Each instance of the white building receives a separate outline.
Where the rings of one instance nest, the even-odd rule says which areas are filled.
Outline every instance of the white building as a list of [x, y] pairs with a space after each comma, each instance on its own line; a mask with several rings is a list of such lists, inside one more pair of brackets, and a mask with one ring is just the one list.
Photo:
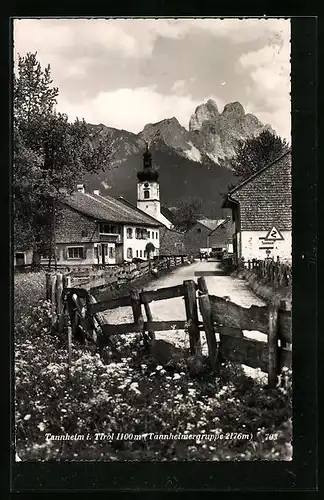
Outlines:
[[234, 225], [233, 234], [233, 247], [236, 260], [240, 259], [249, 260], [254, 259], [263, 260], [267, 258], [277, 259], [291, 262], [292, 254], [292, 191], [291, 168], [291, 151], [289, 150], [277, 159], [258, 171], [253, 175], [230, 191], [222, 207], [232, 209]]

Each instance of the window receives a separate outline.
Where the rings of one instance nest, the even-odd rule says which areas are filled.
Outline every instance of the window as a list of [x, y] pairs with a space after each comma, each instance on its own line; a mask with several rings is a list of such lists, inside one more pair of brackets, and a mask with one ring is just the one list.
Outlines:
[[102, 244], [104, 245], [98, 245], [97, 250], [99, 256], [102, 257], [102, 255], [107, 256], [108, 256], [108, 245], [106, 244]]
[[87, 237], [88, 235], [88, 231], [86, 230], [82, 230], [81, 234], [83, 238], [84, 237]]
[[152, 239], [154, 239], [154, 232], [152, 230]]
[[158, 232], [156, 232], [156, 239], [158, 239]]
[[197, 228], [197, 233], [200, 233], [201, 232], [201, 228]]
[[132, 228], [127, 228], [127, 237], [128, 239], [132, 239], [133, 237], [133, 232]]
[[119, 228], [115, 225], [103, 223], [101, 224], [100, 225], [99, 232], [103, 234], [120, 234]]
[[147, 239], [147, 230], [142, 228], [136, 228], [135, 235], [136, 239]]
[[137, 249], [136, 251], [136, 256], [137, 258], [139, 253]]
[[142, 250], [140, 250], [140, 257], [142, 257]]
[[133, 257], [133, 252], [132, 248], [127, 248], [127, 257], [128, 259], [132, 259]]
[[149, 187], [149, 183], [147, 182], [145, 182], [144, 185], [145, 188], [148, 188]]
[[147, 231], [147, 235], [149, 239], [150, 237], [150, 231]]
[[109, 247], [109, 259], [113, 259], [115, 256], [115, 248], [113, 247]]
[[80, 259], [84, 258], [84, 248], [82, 247], [68, 247], [68, 259]]
[[144, 192], [144, 199], [148, 199], [150, 197], [150, 193], [148, 189], [145, 189]]

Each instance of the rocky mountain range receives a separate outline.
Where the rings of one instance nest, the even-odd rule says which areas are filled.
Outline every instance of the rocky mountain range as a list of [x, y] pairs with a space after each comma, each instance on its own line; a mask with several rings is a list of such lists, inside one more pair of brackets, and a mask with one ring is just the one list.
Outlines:
[[94, 130], [106, 136], [111, 145], [113, 153], [110, 170], [95, 176], [90, 176], [86, 179], [87, 189], [100, 189], [103, 193], [108, 192], [115, 196], [122, 196], [136, 204], [136, 173], [142, 166], [142, 155], [145, 145], [145, 141], [149, 143], [155, 168], [160, 169], [160, 182], [161, 202], [168, 207], [174, 206], [180, 198], [199, 197], [204, 201], [204, 212], [206, 216], [219, 216], [222, 196], [227, 190], [227, 186], [234, 181], [233, 173], [226, 167], [226, 159], [235, 154], [235, 141], [257, 135], [266, 129], [272, 130], [269, 125], [265, 125], [253, 114], [245, 113], [243, 106], [238, 102], [226, 104], [221, 114], [215, 101], [210, 99], [196, 108], [190, 119], [188, 131], [175, 117], [165, 119], [157, 123], [145, 125], [144, 129], [137, 134], [103, 125], [92, 125]]

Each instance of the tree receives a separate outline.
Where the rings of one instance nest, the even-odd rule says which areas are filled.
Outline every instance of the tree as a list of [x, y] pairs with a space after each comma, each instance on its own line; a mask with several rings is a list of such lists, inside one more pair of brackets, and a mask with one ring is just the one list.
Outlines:
[[84, 120], [76, 119], [74, 123], [70, 123], [66, 115], [55, 111], [58, 89], [52, 86], [49, 66], [43, 70], [35, 54], [28, 53], [25, 57], [18, 57], [18, 66], [17, 73], [14, 77], [14, 103], [13, 122], [14, 144], [13, 150], [14, 164], [13, 186], [14, 202], [14, 219], [15, 241], [24, 240], [25, 245], [31, 243], [34, 251], [33, 263], [39, 262], [41, 253], [44, 249], [51, 250], [55, 245], [55, 222], [60, 205], [67, 193], [74, 190], [76, 179], [87, 173], [93, 173], [110, 168], [111, 150], [106, 136], [98, 132], [96, 136], [92, 129]]
[[275, 134], [268, 130], [265, 130], [257, 136], [243, 140], [239, 140], [236, 145], [236, 154], [230, 159], [228, 164], [232, 169], [235, 175], [242, 181], [246, 179], [273, 161], [288, 150], [289, 146], [288, 142]]
[[175, 207], [176, 209], [174, 213], [175, 219], [174, 224], [175, 228], [181, 231], [185, 231], [191, 228], [191, 227], [202, 215], [202, 209], [203, 203], [201, 199], [197, 197], [182, 198]]

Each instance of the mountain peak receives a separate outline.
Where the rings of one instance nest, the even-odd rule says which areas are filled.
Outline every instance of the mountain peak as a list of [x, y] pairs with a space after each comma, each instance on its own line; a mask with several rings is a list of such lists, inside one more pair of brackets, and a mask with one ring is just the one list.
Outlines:
[[239, 117], [244, 117], [245, 113], [244, 109], [241, 103], [239, 102], [234, 102], [226, 104], [223, 110], [222, 115], [230, 114]]
[[227, 103], [220, 114], [216, 103], [213, 99], [209, 99], [208, 101], [198, 106], [195, 110], [190, 119], [189, 128], [192, 138], [193, 144], [211, 160], [217, 163], [222, 159], [232, 156], [235, 153], [234, 148], [234, 142], [238, 139], [244, 139], [257, 134], [264, 130], [264, 126], [257, 117], [250, 113], [246, 114], [241, 103], [237, 101]]
[[206, 103], [202, 103], [202, 104], [196, 107], [195, 111], [192, 115], [189, 122], [189, 130], [191, 131], [200, 130], [205, 122], [215, 121], [218, 119], [219, 113], [217, 105], [215, 101], [210, 98]]

